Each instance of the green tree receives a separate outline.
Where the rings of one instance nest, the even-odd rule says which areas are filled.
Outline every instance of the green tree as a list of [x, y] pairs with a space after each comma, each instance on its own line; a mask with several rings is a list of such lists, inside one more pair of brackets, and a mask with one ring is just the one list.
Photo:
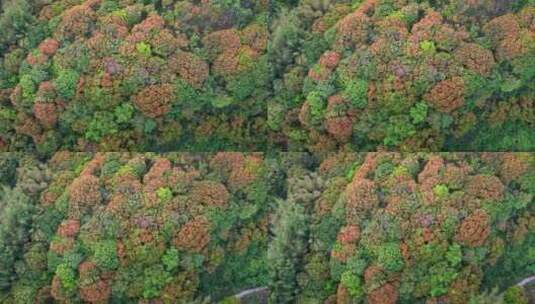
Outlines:
[[398, 271], [402, 269], [404, 265], [403, 257], [399, 248], [399, 244], [395, 243], [388, 243], [378, 247], [375, 253], [376, 255], [377, 263], [385, 269], [391, 271]]
[[170, 272], [174, 270], [179, 266], [180, 260], [180, 256], [178, 250], [175, 248], [168, 248], [162, 257], [162, 262], [164, 265], [166, 270]]
[[54, 81], [55, 88], [60, 96], [67, 100], [72, 99], [75, 95], [75, 90], [79, 79], [79, 75], [76, 71], [68, 69], [58, 71], [58, 77]]
[[155, 298], [159, 296], [162, 288], [164, 288], [166, 284], [170, 282], [172, 278], [168, 272], [164, 270], [163, 265], [156, 265], [149, 268], [145, 269], [144, 273], [144, 277], [142, 278], [143, 282], [143, 289], [142, 294], [145, 299]]
[[0, 285], [0, 290], [9, 288], [12, 282], [16, 277], [15, 264], [23, 255], [23, 250], [25, 243], [29, 241], [32, 218], [35, 208], [31, 199], [22, 192], [20, 188], [9, 188], [5, 187], [0, 190]]
[[528, 304], [528, 300], [524, 294], [523, 288], [519, 286], [514, 286], [507, 289], [504, 294], [504, 302], [507, 304]]
[[290, 66], [294, 59], [295, 53], [300, 50], [303, 41], [302, 39], [304, 34], [300, 26], [299, 20], [295, 13], [286, 10], [282, 10], [277, 20], [273, 24], [273, 32], [268, 47], [269, 62], [271, 62], [277, 74], [282, 74], [286, 68]]
[[271, 300], [275, 303], [293, 303], [298, 292], [297, 274], [302, 266], [302, 257], [306, 249], [308, 229], [307, 228], [307, 218], [303, 206], [297, 204], [291, 201], [280, 200], [278, 206], [273, 224], [273, 231], [274, 237], [268, 250], [268, 261], [270, 278]]
[[7, 185], [11, 187], [15, 186], [16, 178], [16, 169], [19, 163], [18, 158], [15, 154], [9, 153], [0, 153], [0, 184]]
[[121, 104], [115, 108], [114, 113], [117, 123], [129, 123], [132, 118], [135, 110], [133, 106], [129, 103], [123, 103]]
[[342, 274], [341, 279], [340, 281], [342, 285], [346, 287], [349, 292], [350, 295], [355, 298], [361, 298], [364, 294], [364, 289], [362, 285], [362, 280], [355, 274], [351, 271], [347, 271]]
[[76, 273], [75, 271], [70, 265], [66, 264], [59, 264], [56, 270], [56, 274], [58, 277], [61, 283], [62, 288], [66, 291], [70, 293], [71, 293], [76, 289], [77, 283]]
[[2, 29], [2, 33], [0, 36], [0, 53], [2, 53], [12, 44], [20, 38], [24, 37], [29, 27], [34, 20], [31, 7], [27, 0], [8, 0], [2, 3], [2, 13], [0, 16], [0, 29]]
[[170, 188], [168, 187], [161, 187], [156, 190], [156, 194], [158, 198], [161, 202], [167, 202], [172, 199], [173, 195], [173, 194]]
[[367, 103], [368, 93], [368, 82], [364, 80], [360, 79], [349, 79], [344, 85], [343, 93], [342, 93], [344, 97], [351, 101], [354, 106], [358, 108], [362, 108], [366, 107]]
[[416, 134], [416, 129], [413, 124], [411, 124], [409, 117], [406, 115], [399, 115], [390, 117], [389, 122], [386, 129], [386, 136], [383, 141], [385, 145], [390, 146], [394, 146], [398, 144], [407, 138], [415, 134]]
[[106, 270], [113, 270], [119, 266], [119, 262], [117, 254], [117, 245], [115, 240], [103, 240], [98, 242], [93, 246], [94, 256], [95, 263], [99, 266]]
[[410, 116], [414, 124], [417, 124], [424, 121], [427, 116], [428, 110], [428, 106], [425, 102], [420, 102], [416, 104], [410, 109]]
[[[108, 112], [96, 112], [94, 117], [89, 124], [85, 134], [85, 138], [93, 141], [97, 142], [103, 137], [110, 134], [114, 134], [118, 132], [118, 127], [115, 121], [115, 118], [113, 114]], [[125, 113], [119, 114], [121, 115]]]

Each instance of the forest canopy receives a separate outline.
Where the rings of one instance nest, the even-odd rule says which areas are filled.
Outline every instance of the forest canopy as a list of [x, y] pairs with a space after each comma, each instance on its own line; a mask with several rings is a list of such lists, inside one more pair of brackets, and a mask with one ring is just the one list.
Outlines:
[[535, 304], [535, 0], [0, 0], [0, 304], [103, 304], [108, 303], [185, 304]]
[[347, 149], [354, 151], [535, 151], [534, 83], [535, 71], [534, 3], [530, 0], [506, 1], [314, 0], [288, 1], [249, 0], [36, 0], [10, 0], [3, 2], [0, 14], [0, 150], [29, 152], [49, 156], [58, 151], [263, 151], [272, 150], [320, 152]]
[[529, 293], [515, 284], [534, 274], [535, 238], [535, 155], [527, 153], [333, 153], [326, 154], [284, 153], [270, 156], [257, 153], [81, 153], [59, 152], [44, 162], [26, 154], [1, 154], [0, 201], [0, 303], [242, 303], [232, 296], [246, 290], [267, 289], [270, 303], [377, 303], [417, 303], [526, 304]]

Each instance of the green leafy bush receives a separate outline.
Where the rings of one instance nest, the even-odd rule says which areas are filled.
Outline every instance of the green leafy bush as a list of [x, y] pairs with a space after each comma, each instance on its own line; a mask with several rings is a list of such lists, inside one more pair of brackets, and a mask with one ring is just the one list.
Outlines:
[[460, 264], [462, 260], [462, 250], [460, 245], [456, 243], [454, 243], [448, 247], [448, 249], [446, 253], [446, 258], [452, 267], [454, 267]]
[[421, 42], [420, 43], [420, 48], [423, 52], [423, 53], [427, 55], [431, 55], [435, 53], [436, 51], [436, 47], [434, 42], [433, 41], [425, 40]]
[[523, 289], [523, 288], [519, 286], [515, 286], [507, 289], [504, 294], [504, 302], [508, 304], [529, 304], [528, 300], [524, 294]]
[[457, 272], [450, 268], [445, 267], [443, 268], [439, 266], [431, 270], [431, 276], [429, 277], [430, 291], [430, 296], [435, 297], [443, 295], [447, 293], [450, 285], [457, 276]]
[[449, 193], [449, 190], [447, 186], [442, 184], [438, 184], [433, 188], [433, 192], [438, 198], [442, 198], [446, 197]]
[[30, 100], [32, 103], [35, 96], [34, 95], [36, 91], [37, 87], [32, 78], [31, 75], [26, 74], [21, 77], [19, 84], [22, 90], [22, 97], [27, 100]]
[[307, 96], [307, 100], [310, 106], [311, 116], [314, 121], [318, 121], [322, 119], [325, 113], [326, 108], [327, 104], [327, 96], [326, 96], [320, 91], [311, 91]]

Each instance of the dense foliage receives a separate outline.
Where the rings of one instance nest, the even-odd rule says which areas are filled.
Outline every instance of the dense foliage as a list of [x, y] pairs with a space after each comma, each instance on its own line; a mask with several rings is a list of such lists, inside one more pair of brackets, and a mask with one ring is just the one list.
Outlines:
[[514, 285], [534, 273], [535, 224], [535, 155], [527, 153], [444, 153], [440, 154], [358, 153], [317, 154], [287, 153], [271, 155], [222, 152], [215, 154], [157, 153], [74, 153], [60, 152], [42, 162], [27, 154], [0, 154], [0, 162], [13, 164], [0, 170], [0, 180], [14, 176], [14, 183], [2, 182], [0, 197], [0, 303], [211, 303], [215, 302], [236, 303], [231, 296], [247, 289], [267, 286], [271, 303], [472, 303], [527, 303], [523, 289]]
[[265, 0], [11, 0], [3, 2], [0, 17], [0, 150], [29, 152], [50, 155], [56, 151], [218, 151], [222, 150], [265, 151], [268, 147], [294, 151], [333, 151], [343, 147], [356, 151], [394, 150], [459, 151], [531, 151], [535, 150], [534, 77], [535, 48], [534, 27], [535, 6], [533, 1], [333, 0], [272, 1]]
[[[162, 303], [203, 303], [221, 299], [244, 289], [268, 285], [267, 253], [269, 220], [273, 205], [273, 196], [282, 177], [274, 162], [265, 161], [260, 154], [219, 153], [214, 155], [204, 154], [134, 154], [112, 153], [99, 154], [77, 153], [57, 153], [45, 164], [38, 164], [31, 156], [12, 156], [19, 161], [15, 188], [5, 184], [1, 193], [0, 208], [0, 303], [126, 303], [158, 300]], [[39, 188], [33, 188], [31, 181], [35, 181]]]
[[268, 1], [139, 1], [135, 0], [45, 1], [10, 0], [4, 2], [0, 18], [1, 37], [0, 42], [0, 150], [36, 152], [46, 156], [57, 150], [92, 151], [232, 150], [260, 151], [266, 148], [266, 99], [270, 93], [271, 70], [266, 54], [268, 39]]
[[0, 0], [0, 304], [50, 303], [231, 304], [395, 304], [529, 304], [535, 299], [535, 0]]
[[497, 151], [523, 151], [535, 149], [534, 90], [535, 35], [533, 35], [535, 10], [533, 1], [456, 1], [358, 0], [337, 1], [304, 0], [295, 2], [279, 1], [277, 18], [271, 25], [272, 34], [268, 51], [275, 72], [273, 84], [274, 93], [268, 104], [268, 123], [274, 145], [287, 150], [332, 151], [342, 147], [357, 151], [372, 151], [384, 149], [399, 151]]
[[[299, 204], [304, 213], [299, 216], [308, 219], [306, 249], [294, 264], [298, 286], [292, 295], [279, 288], [273, 289], [274, 297], [283, 299], [273, 303], [365, 303], [374, 304], [403, 303], [501, 303], [527, 303], [520, 289], [515, 287], [500, 295], [494, 289], [502, 290], [535, 273], [533, 261], [535, 257], [534, 195], [535, 159], [533, 154], [493, 153], [480, 154], [460, 153], [427, 154], [371, 153], [367, 154], [337, 153], [315, 158], [306, 162], [293, 160], [288, 179], [288, 197]], [[279, 269], [288, 269], [288, 265], [281, 265]], [[271, 246], [279, 246], [276, 241]]]

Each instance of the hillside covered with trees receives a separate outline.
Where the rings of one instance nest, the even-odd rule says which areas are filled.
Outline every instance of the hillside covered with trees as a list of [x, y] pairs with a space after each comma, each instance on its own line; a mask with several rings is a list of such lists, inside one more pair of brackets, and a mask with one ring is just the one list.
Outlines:
[[515, 304], [535, 304], [535, 0], [0, 0], [0, 304]]
[[525, 292], [514, 284], [534, 274], [535, 244], [535, 155], [526, 153], [342, 153], [319, 155], [300, 153], [281, 153], [273, 156], [223, 152], [214, 154], [156, 153], [73, 153], [59, 152], [45, 162], [24, 154], [2, 154], [0, 178], [0, 303], [239, 303], [231, 296], [251, 288], [268, 287], [270, 303], [367, 303], [371, 304], [416, 303], [527, 304]]
[[2, 2], [0, 17], [0, 150], [20, 151], [50, 155], [56, 151], [265, 151], [269, 149], [295, 151], [334, 151], [343, 148], [353, 151], [399, 150], [410, 151], [535, 151], [534, 81], [535, 71], [534, 3], [530, 0], [507, 1], [361, 0], [309, 0], [293, 1], [271, 0], [10, 0]]
[[305, 147], [311, 151], [331, 151], [347, 146], [354, 151], [373, 151], [380, 149], [411, 151], [490, 151], [533, 150], [535, 146], [534, 127], [534, 102], [535, 52], [534, 19], [535, 9], [533, 1], [431, 1], [375, 0], [339, 1], [305, 0], [301, 1], [279, 1], [277, 17], [271, 26], [272, 34], [268, 50], [274, 70], [274, 96], [268, 107], [268, 120], [274, 143], [293, 151]]
[[58, 150], [82, 151], [227, 150], [261, 150], [266, 148], [265, 124], [266, 118], [265, 99], [269, 96], [270, 66], [265, 55], [268, 42], [268, 1], [253, 1], [241, 4], [237, 1], [137, 1], [133, 0], [49, 1], [11, 0], [3, 3], [0, 24], [4, 33], [0, 39], [0, 148], [9, 151], [34, 151], [47, 155]]

